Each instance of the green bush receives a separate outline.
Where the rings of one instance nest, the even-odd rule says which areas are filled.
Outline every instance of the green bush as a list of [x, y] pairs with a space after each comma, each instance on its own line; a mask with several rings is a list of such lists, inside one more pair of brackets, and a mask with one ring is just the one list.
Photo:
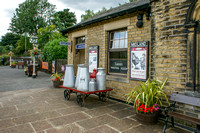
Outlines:
[[45, 45], [43, 50], [42, 53], [42, 60], [47, 60], [49, 62], [53, 61], [51, 60], [60, 59], [67, 59], [67, 46], [60, 45], [60, 42], [67, 42], [67, 39], [66, 38], [63, 38], [59, 39], [55, 39], [51, 41], [50, 41]]
[[0, 54], [8, 53], [9, 51], [9, 46], [0, 46]]

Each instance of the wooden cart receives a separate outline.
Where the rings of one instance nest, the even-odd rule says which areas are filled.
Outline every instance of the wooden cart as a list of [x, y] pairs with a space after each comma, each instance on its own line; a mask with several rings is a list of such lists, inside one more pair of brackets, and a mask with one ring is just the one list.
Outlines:
[[64, 97], [67, 101], [68, 100], [70, 99], [70, 94], [72, 93], [76, 93], [77, 96], [76, 100], [79, 106], [82, 106], [80, 107], [84, 106], [85, 102], [85, 99], [91, 94], [97, 94], [99, 98], [99, 100], [104, 101], [104, 102], [107, 101], [108, 93], [109, 92], [113, 90], [113, 89], [110, 88], [105, 90], [89, 91], [85, 92], [85, 91], [76, 90], [78, 89], [68, 87], [60, 86], [61, 88], [65, 88], [64, 93]]

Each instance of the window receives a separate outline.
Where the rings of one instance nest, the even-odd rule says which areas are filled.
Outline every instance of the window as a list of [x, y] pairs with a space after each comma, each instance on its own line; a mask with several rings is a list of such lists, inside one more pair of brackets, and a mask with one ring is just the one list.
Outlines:
[[109, 32], [109, 41], [108, 58], [108, 73], [111, 74], [126, 75], [127, 73], [127, 31], [125, 28], [124, 30], [120, 30]]
[[79, 44], [85, 44], [85, 37], [83, 36], [81, 37], [77, 37], [76, 40], [76, 45]]

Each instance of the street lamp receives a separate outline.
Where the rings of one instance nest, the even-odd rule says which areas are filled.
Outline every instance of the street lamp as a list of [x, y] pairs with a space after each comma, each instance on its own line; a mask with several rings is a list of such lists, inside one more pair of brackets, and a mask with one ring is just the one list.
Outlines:
[[[30, 43], [34, 44], [33, 45], [33, 50], [36, 50], [36, 46], [38, 46], [36, 44], [38, 40], [38, 37], [36, 36], [32, 36], [30, 39]], [[35, 55], [33, 55], [33, 71], [32, 78], [36, 78], [35, 67]]]
[[12, 50], [12, 45], [8, 46], [10, 47], [10, 68], [11, 66], [11, 62]]

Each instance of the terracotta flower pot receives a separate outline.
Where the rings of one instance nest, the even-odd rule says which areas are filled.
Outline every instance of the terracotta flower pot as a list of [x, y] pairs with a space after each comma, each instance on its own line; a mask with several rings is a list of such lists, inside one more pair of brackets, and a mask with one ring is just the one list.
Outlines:
[[155, 111], [152, 113], [144, 113], [140, 112], [136, 113], [136, 119], [141, 123], [147, 125], [153, 125], [157, 123], [158, 121], [159, 111]]
[[53, 81], [53, 84], [54, 88], [59, 88], [60, 85], [63, 85], [63, 81]]

